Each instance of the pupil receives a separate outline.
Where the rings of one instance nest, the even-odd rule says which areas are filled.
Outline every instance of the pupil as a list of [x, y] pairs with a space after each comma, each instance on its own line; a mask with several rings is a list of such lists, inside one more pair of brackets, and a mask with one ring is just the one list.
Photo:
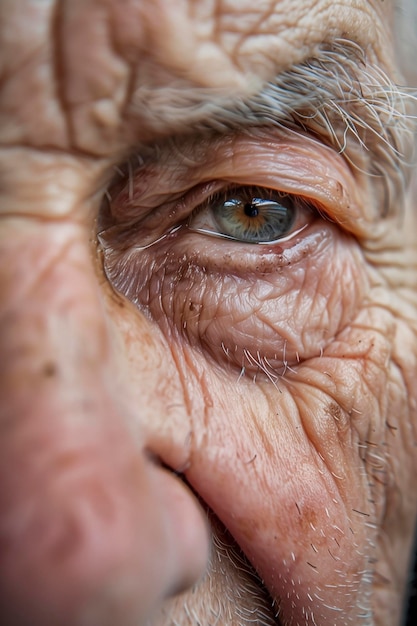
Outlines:
[[259, 211], [258, 207], [254, 204], [250, 203], [246, 203], [244, 207], [244, 212], [247, 217], [256, 217], [259, 215]]

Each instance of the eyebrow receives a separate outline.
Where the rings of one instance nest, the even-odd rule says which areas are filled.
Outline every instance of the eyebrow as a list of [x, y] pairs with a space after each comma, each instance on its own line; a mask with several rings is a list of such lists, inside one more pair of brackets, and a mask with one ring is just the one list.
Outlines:
[[381, 217], [398, 213], [410, 178], [414, 143], [415, 117], [412, 112], [416, 104], [416, 96], [411, 90], [398, 86], [376, 65], [368, 62], [364, 50], [355, 42], [344, 39], [338, 39], [329, 44], [322, 44], [315, 55], [285, 71], [266, 84], [258, 94], [249, 98], [236, 99], [232, 102], [212, 109], [207, 116], [193, 127], [193, 131], [222, 133], [229, 132], [241, 132], [257, 126], [282, 128], [307, 132], [335, 149], [346, 158], [354, 170], [371, 178], [377, 194], [378, 210]]

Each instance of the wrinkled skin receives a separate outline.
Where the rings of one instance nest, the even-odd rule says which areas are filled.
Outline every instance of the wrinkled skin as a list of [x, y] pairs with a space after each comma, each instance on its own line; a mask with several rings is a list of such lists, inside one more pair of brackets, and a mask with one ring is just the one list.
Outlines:
[[[412, 168], [405, 164], [406, 195], [390, 193], [389, 208], [382, 209], [380, 177], [366, 174], [366, 151], [351, 134], [345, 151], [325, 140], [312, 119], [296, 132], [269, 126], [204, 130], [203, 121], [262, 91], [264, 83], [316, 54], [321, 43], [343, 38], [366, 48], [367, 60], [400, 84], [391, 44], [392, 3], [373, 0], [326, 0], [213, 2], [209, 0], [0, 0], [0, 344], [1, 348], [0, 567], [2, 624], [31, 626], [221, 624], [399, 625], [406, 586], [416, 513], [417, 327], [417, 217]], [[167, 237], [176, 210], [186, 215], [204, 201], [205, 183], [277, 189], [304, 198], [315, 210], [298, 212], [300, 232], [284, 242], [258, 247], [181, 228]], [[126, 177], [114, 175], [134, 152], [137, 168]], [[394, 167], [386, 177], [385, 193], [398, 172]], [[201, 214], [194, 228], [207, 227]], [[202, 575], [210, 552], [209, 574]]]

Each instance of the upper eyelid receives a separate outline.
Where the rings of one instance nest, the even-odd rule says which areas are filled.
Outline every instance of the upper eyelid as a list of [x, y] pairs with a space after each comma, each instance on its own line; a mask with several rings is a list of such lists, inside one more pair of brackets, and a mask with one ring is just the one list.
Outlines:
[[[160, 162], [154, 158], [143, 164], [136, 174], [139, 178], [147, 167], [152, 168], [151, 193], [155, 187], [169, 200], [155, 207], [142, 209], [140, 196], [132, 199], [130, 215], [125, 219], [123, 206], [120, 211], [121, 219], [100, 232], [99, 239], [103, 249], [133, 250], [144, 249], [163, 239], [203, 201], [216, 188], [232, 186], [260, 186], [280, 191], [301, 198], [315, 208], [319, 214], [336, 223], [345, 231], [356, 236], [366, 236], [366, 222], [361, 213], [365, 196], [361, 194], [359, 202], [353, 176], [344, 159], [331, 148], [308, 136], [277, 129], [273, 135], [269, 129], [258, 129], [253, 133], [247, 133], [243, 135], [211, 138], [203, 144], [196, 144], [195, 138], [190, 141], [189, 166], [178, 168], [178, 153], [172, 145], [159, 149]], [[266, 156], [260, 164], [256, 161], [266, 149]], [[217, 168], [221, 178], [212, 177]], [[171, 193], [176, 194], [176, 199], [172, 202]], [[158, 177], [160, 172], [162, 178], [161, 185]], [[195, 158], [193, 149], [198, 150]]]
[[[161, 206], [169, 205], [168, 211], [179, 210], [181, 203], [187, 202], [196, 189], [199, 194], [204, 186], [223, 184], [256, 185], [306, 197], [349, 230], [357, 228], [361, 220], [362, 197], [359, 201], [353, 174], [343, 158], [332, 149], [304, 134], [275, 130], [273, 134], [270, 129], [257, 129], [252, 134], [248, 132], [243, 135], [211, 138], [199, 143], [194, 139], [184, 139], [179, 151], [176, 140], [171, 140], [165, 145], [159, 146], [155, 153], [134, 175], [134, 181], [125, 186], [125, 197], [117, 211], [121, 221], [135, 220], [158, 211]], [[139, 197], [127, 198], [127, 189], [145, 188], [142, 178], [149, 179], [149, 170], [152, 174], [150, 184]], [[155, 187], [161, 194], [162, 202], [157, 202], [151, 207], [148, 200], [154, 201]], [[181, 163], [182, 153], [189, 155], [186, 167]], [[258, 167], [256, 162], [263, 158], [263, 164]], [[248, 167], [247, 152], [252, 158]], [[171, 199], [174, 193], [176, 200]]]
[[[113, 242], [115, 238], [125, 238], [124, 244], [127, 248], [131, 246], [138, 250], [144, 250], [156, 244], [184, 226], [191, 232], [197, 232], [224, 239], [246, 243], [236, 238], [219, 233], [217, 234], [213, 231], [190, 227], [190, 219], [193, 214], [200, 213], [209, 208], [214, 198], [221, 192], [227, 194], [228, 190], [234, 191], [238, 188], [252, 187], [261, 193], [280, 191], [272, 189], [248, 185], [238, 185], [221, 181], [211, 181], [205, 186], [205, 198], [197, 202], [199, 190], [195, 189], [188, 190], [189, 197], [187, 200], [187, 194], [182, 198], [184, 206], [181, 211], [174, 211], [170, 221], [162, 222], [157, 217], [150, 215], [148, 219], [146, 217], [131, 225], [122, 224], [99, 233], [99, 241], [103, 248], [108, 248], [107, 242]], [[293, 194], [283, 194], [293, 198], [298, 210], [309, 210], [326, 219], [325, 211], [304, 197]], [[310, 225], [311, 220], [301, 220], [298, 215], [299, 223], [292, 232], [283, 237], [278, 237], [276, 241], [283, 243], [298, 235]], [[257, 242], [257, 245], [270, 245], [274, 242]], [[211, 194], [213, 187], [219, 190]], [[156, 224], [152, 229], [152, 222]]]

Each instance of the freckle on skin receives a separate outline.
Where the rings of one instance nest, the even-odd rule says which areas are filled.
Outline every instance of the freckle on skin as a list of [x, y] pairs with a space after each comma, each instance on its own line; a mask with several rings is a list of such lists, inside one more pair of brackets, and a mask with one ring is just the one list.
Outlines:
[[51, 362], [47, 362], [43, 367], [42, 371], [42, 375], [47, 378], [55, 377], [58, 373], [58, 369], [55, 363]]

